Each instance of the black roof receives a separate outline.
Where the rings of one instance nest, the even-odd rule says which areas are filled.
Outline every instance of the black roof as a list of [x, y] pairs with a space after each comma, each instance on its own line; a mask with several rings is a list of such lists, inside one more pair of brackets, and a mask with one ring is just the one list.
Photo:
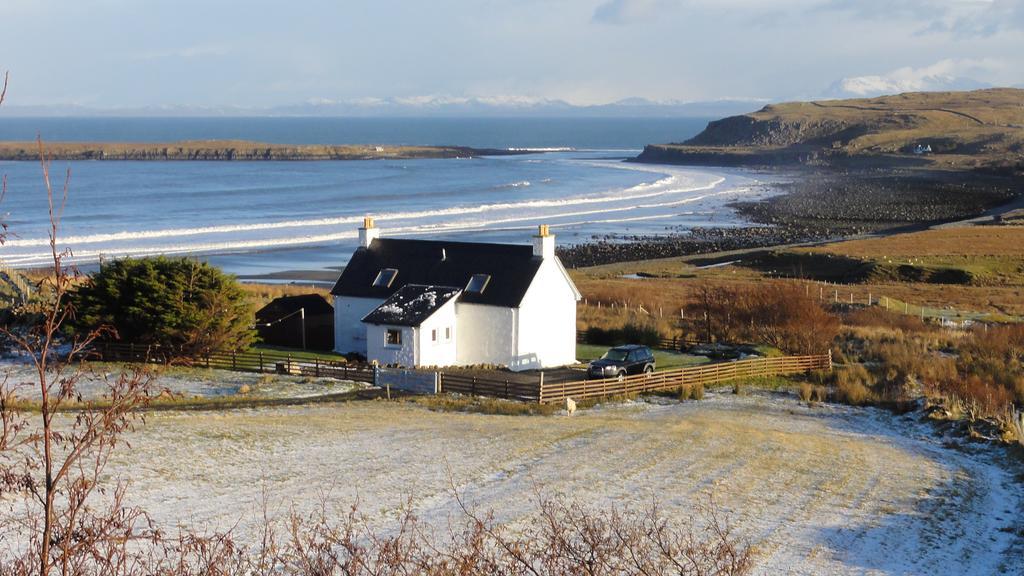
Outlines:
[[[414, 284], [465, 288], [473, 274], [489, 274], [491, 278], [482, 294], [463, 293], [460, 300], [464, 302], [512, 307], [519, 306], [543, 260], [534, 256], [532, 247], [527, 245], [457, 242], [432, 240], [377, 238], [367, 248], [361, 247], [357, 249], [332, 290], [333, 295], [354, 297], [387, 298], [405, 285]], [[391, 286], [374, 288], [373, 283], [380, 271], [386, 268], [398, 269], [398, 273]]]
[[306, 316], [315, 315], [333, 315], [333, 307], [324, 297], [318, 294], [306, 294], [304, 295], [278, 297], [256, 312], [254, 316], [263, 321], [270, 321], [287, 314], [292, 313], [304, 308]]
[[362, 321], [368, 323], [407, 326], [418, 326], [451, 299], [460, 293], [461, 288], [446, 286], [431, 286], [411, 284], [401, 288], [382, 303], [374, 310], [364, 317]]

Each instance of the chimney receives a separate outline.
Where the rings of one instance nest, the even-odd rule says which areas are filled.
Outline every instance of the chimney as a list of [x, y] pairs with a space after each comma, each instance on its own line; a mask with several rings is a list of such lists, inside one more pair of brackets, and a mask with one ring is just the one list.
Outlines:
[[548, 225], [543, 224], [539, 226], [537, 235], [533, 236], [533, 255], [545, 259], [550, 259], [555, 257], [555, 236], [551, 234]]
[[371, 217], [364, 217], [363, 226], [358, 229], [360, 246], [368, 248], [374, 239], [378, 238], [380, 235], [380, 229], [375, 227], [374, 219]]

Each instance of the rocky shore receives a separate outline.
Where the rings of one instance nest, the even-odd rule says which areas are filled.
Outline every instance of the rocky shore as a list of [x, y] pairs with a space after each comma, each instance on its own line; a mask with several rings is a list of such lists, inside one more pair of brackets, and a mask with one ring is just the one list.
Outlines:
[[558, 256], [566, 267], [578, 268], [615, 263], [695, 255], [813, 241], [822, 239], [813, 230], [794, 227], [753, 226], [738, 228], [695, 228], [686, 233], [663, 236], [605, 236], [596, 238], [591, 242], [558, 249]]
[[[480, 149], [457, 146], [386, 146], [364, 145], [284, 145], [242, 141], [209, 140], [166, 143], [131, 143], [109, 142], [103, 143], [45, 142], [45, 153], [51, 160], [182, 161], [246, 161], [345, 160], [437, 158], [464, 158], [468, 157], [519, 154], [523, 151], [496, 149]], [[0, 142], [0, 161], [38, 161], [40, 152], [37, 142]]]
[[839, 239], [862, 234], [925, 226], [939, 222], [966, 219], [1024, 196], [1024, 183], [1019, 179], [967, 173], [908, 171], [904, 173], [879, 171], [851, 172], [819, 171], [803, 173], [790, 184], [780, 185], [785, 193], [759, 202], [736, 203], [731, 206], [752, 222], [752, 226], [733, 228], [698, 228], [676, 234], [640, 237], [628, 235], [594, 237], [591, 242], [561, 249], [558, 254], [567, 267], [576, 268], [622, 262], [683, 256]]

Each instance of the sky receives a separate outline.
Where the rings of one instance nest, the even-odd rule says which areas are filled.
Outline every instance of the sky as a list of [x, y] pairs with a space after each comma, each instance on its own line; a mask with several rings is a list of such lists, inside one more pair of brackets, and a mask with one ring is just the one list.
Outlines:
[[396, 99], [413, 104], [441, 98], [477, 98], [492, 102], [530, 102], [544, 98], [585, 105], [638, 97], [659, 101], [702, 101], [734, 98], [784, 100], [1024, 83], [1024, 0], [176, 0], [1, 0], [0, 5], [0, 71], [10, 71], [9, 106], [72, 105], [105, 108], [161, 106], [268, 107], [300, 103]]

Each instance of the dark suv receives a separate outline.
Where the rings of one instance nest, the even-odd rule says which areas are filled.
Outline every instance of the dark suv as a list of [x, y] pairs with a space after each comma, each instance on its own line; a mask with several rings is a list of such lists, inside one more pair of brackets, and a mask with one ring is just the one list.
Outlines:
[[588, 367], [588, 378], [617, 378], [621, 379], [628, 375], [644, 373], [652, 373], [655, 369], [655, 360], [652, 352], [648, 347], [640, 345], [625, 345], [611, 348], [599, 359], [591, 361]]

